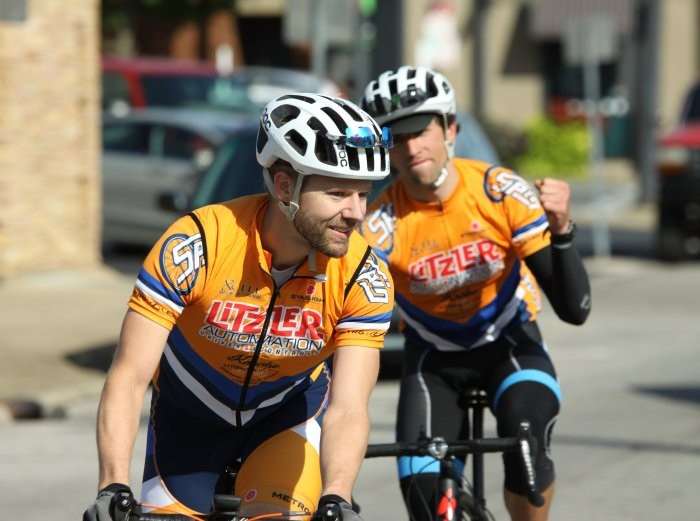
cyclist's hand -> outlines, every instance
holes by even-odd
[[[128,514],[135,503],[134,497],[132,492],[128,486],[120,483],[113,483],[100,490],[94,503],[83,513],[83,521],[128,521]]]
[[[542,206],[545,211],[552,233],[556,235],[567,232],[569,228],[570,218],[570,187],[567,182],[550,178],[547,178],[535,181],[535,186],[539,193],[539,199]]]
[[[361,515],[354,511],[352,505],[341,497],[336,495],[325,495],[320,498],[318,508],[311,521],[362,521]]]

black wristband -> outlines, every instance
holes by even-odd
[[[553,246],[569,246],[573,242],[577,229],[576,224],[571,220],[568,231],[562,234],[551,234],[551,242]]]

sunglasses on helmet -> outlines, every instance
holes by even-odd
[[[382,147],[387,149],[393,147],[393,137],[390,128],[386,127],[381,127],[381,137],[376,135],[374,131],[371,127],[347,127],[343,135],[325,135],[329,140],[337,144],[353,148],[369,148]]]

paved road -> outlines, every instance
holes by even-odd
[[[565,403],[556,428],[553,452],[558,466],[558,495],[551,518],[560,521],[608,520],[627,521],[666,518],[694,519],[697,515],[697,493],[700,470],[700,325],[698,321],[700,266],[691,264],[669,267],[648,261],[618,260],[588,263],[594,282],[594,309],[589,323],[581,329],[559,323],[548,310],[540,320],[563,384]],[[73,403],[67,419],[0,425],[0,503],[6,516],[31,521],[50,518],[56,521],[76,520],[93,495],[96,476],[96,455],[93,432],[95,399]],[[403,519],[391,461],[372,461],[366,463],[355,491],[364,508],[366,521]],[[372,399],[373,441],[389,441],[392,437],[397,384],[390,381],[380,383]],[[497,519],[504,519],[500,498],[500,457],[487,455],[487,494]],[[137,443],[133,482],[137,482],[144,450],[142,435]]]

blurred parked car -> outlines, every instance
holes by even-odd
[[[457,121],[459,125],[459,130],[455,145],[455,153],[456,157],[460,157],[476,159],[493,164],[500,164],[500,160],[494,147],[476,119],[470,114],[466,112],[461,112],[457,114]]]
[[[257,131],[257,120],[248,116],[181,109],[145,109],[131,112],[126,117],[115,117],[105,113],[103,120],[103,155],[102,162],[103,184],[103,239],[105,243],[151,245],[177,215],[163,201],[176,193],[185,198],[191,197],[203,174],[212,166],[221,160],[219,155],[239,143],[243,159],[241,164],[250,164],[250,159],[255,160],[255,138]],[[226,149],[218,150],[225,143]]]
[[[102,61],[102,88],[103,110],[120,113],[131,107],[196,107],[215,108],[257,114],[268,101],[287,92],[314,92],[336,96],[342,95],[341,89],[331,81],[303,71],[273,67],[243,67],[226,76],[219,75],[214,65],[206,62],[153,58],[124,58],[104,57]]]
[[[659,177],[657,240],[657,254],[661,259],[673,261],[700,255],[700,83],[696,83],[690,90],[685,98],[679,126],[659,141],[657,158]]]

